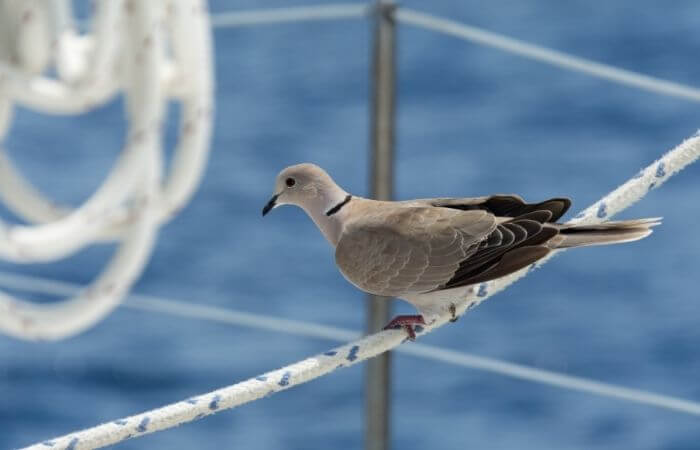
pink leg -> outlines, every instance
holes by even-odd
[[[408,337],[411,341],[414,341],[416,337],[414,326],[419,325],[425,325],[424,319],[422,315],[400,315],[392,319],[383,329],[391,329],[402,328],[406,330]]]

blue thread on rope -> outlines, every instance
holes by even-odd
[[[601,202],[597,211],[596,216],[599,218],[605,218],[607,215],[607,207],[605,203],[606,202]]]
[[[357,354],[359,350],[359,346],[355,345],[350,350],[346,359],[351,362],[357,359]]]
[[[186,402],[193,405],[197,403],[198,401],[198,399],[196,398],[190,398],[186,400]]]
[[[655,175],[657,178],[661,178],[666,175],[665,168],[665,164],[662,160],[662,162],[660,162],[657,168]]]
[[[261,381],[267,381],[268,377],[264,375],[260,375],[260,376],[255,377],[256,380]]]
[[[75,448],[77,444],[79,441],[80,440],[76,437],[71,440],[65,450],[75,450]]]
[[[42,445],[47,446],[49,447],[54,446],[55,443],[52,441],[46,441],[42,442]]]
[[[289,382],[291,376],[291,372],[290,371],[286,371],[283,375],[278,384],[280,386],[286,386],[290,383]]]
[[[488,285],[487,283],[481,283],[479,286],[477,294],[478,297],[485,297],[488,293],[487,289]]]
[[[125,425],[129,422],[128,421],[123,419],[118,419],[120,420],[116,420],[112,423],[114,423],[121,426]]]
[[[150,418],[147,416],[142,419],[137,428],[138,431],[141,432],[145,432],[150,421]]]
[[[337,351],[328,351],[324,353],[324,355],[329,356],[333,356],[337,354]]]
[[[221,398],[221,396],[217,394],[217,395],[214,396],[212,400],[209,404],[209,409],[211,410],[215,410],[219,408],[219,402]]]

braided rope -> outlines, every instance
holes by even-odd
[[[207,157],[212,115],[212,62],[209,17],[205,3],[200,0],[162,0],[143,2],[128,0],[102,0],[96,4],[95,30],[92,35],[77,37],[68,20],[68,4],[61,0],[50,2],[4,2],[0,0],[0,9],[5,8],[2,20],[14,24],[19,35],[27,35],[30,43],[12,50],[20,56],[6,61],[0,57],[0,142],[9,127],[12,102],[57,114],[78,113],[104,102],[120,90],[124,90],[129,128],[127,144],[106,180],[86,202],[74,210],[56,206],[23,178],[0,146],[0,196],[12,210],[35,225],[13,225],[0,221],[0,258],[19,263],[51,261],[67,256],[94,242],[107,239],[121,241],[117,251],[105,269],[86,290],[63,302],[47,305],[38,305],[0,293],[0,330],[16,337],[27,339],[59,339],[79,332],[94,324],[115,308],[139,275],[149,258],[160,224],[175,214],[189,199],[200,180]],[[169,173],[163,177],[161,130],[167,97],[176,97],[182,104],[180,136]],[[32,65],[24,64],[24,53],[30,54],[46,45],[45,34],[27,33],[37,27],[52,28],[57,41],[55,59],[59,78],[41,77]],[[47,8],[54,8],[55,24],[40,22],[38,18],[47,17]],[[76,47],[86,47],[82,55]]]
[[[436,361],[472,369],[485,371],[526,381],[638,403],[693,415],[700,415],[700,403],[684,399],[597,381],[501,360],[419,343],[397,347],[394,351],[431,361]],[[122,307],[152,313],[169,315],[191,319],[196,319],[256,329],[341,342],[357,339],[362,334],[352,330],[260,314],[251,313],[213,306],[164,298],[133,294],[123,303]],[[57,295],[69,295],[79,290],[80,286],[66,282],[10,273],[0,272],[0,285],[6,288],[13,288],[25,291]]]
[[[49,449],[68,448],[72,450],[102,447],[202,418],[225,409],[230,409],[325,375],[337,369],[353,365],[396,347],[407,338],[403,330],[385,330],[284,367],[224,388],[143,413],[117,420],[33,445],[27,449]],[[685,167],[700,158],[700,134],[696,134],[679,145],[643,170],[637,175],[578,215],[574,221],[578,223],[594,223],[601,222],[637,202],[653,189],[657,188]],[[503,289],[528,273],[529,269],[524,269],[516,274],[494,281],[475,286],[472,295],[457,306],[457,313],[461,315],[468,309]],[[422,335],[447,323],[451,318],[449,314],[444,314],[437,319],[435,323],[419,330],[418,335]],[[699,413],[691,407],[688,412]]]

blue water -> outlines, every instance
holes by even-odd
[[[312,161],[324,166],[348,191],[367,193],[369,25],[354,20],[216,30],[217,112],[211,159],[203,183],[189,206],[162,230],[153,258],[135,288],[136,292],[280,317],[362,330],[365,298],[337,273],[329,246],[299,209],[280,208],[264,220],[259,215],[278,170],[291,163]],[[576,211],[590,204],[700,128],[698,104],[622,87],[410,27],[399,28],[399,88],[396,180],[398,198],[517,193],[532,201],[554,196],[571,195]],[[621,215],[625,218],[664,216],[664,223],[650,238],[634,244],[569,251],[459,320],[422,339],[425,343],[700,401],[700,301],[697,288],[700,271],[700,167],[694,165]],[[0,449],[17,447],[132,414],[236,382],[330,348],[331,342],[118,308],[109,318],[81,335],[60,342],[31,343],[0,336]],[[396,449],[700,449],[700,420],[696,417],[507,378],[396,354],[394,361],[392,444]],[[684,83],[700,85],[700,3],[694,1],[552,2],[445,0],[406,5],[606,63]],[[117,448],[200,449],[356,449],[363,443],[363,364],[264,399],[178,428],[123,443]],[[99,110],[78,118],[50,117],[19,109],[6,144],[17,163],[35,183],[58,200],[76,204],[86,198],[105,176],[122,143],[124,123],[119,99]],[[62,262],[27,266],[0,264],[4,270],[81,283],[89,283],[113,251],[112,246],[92,247]],[[214,12],[261,6],[290,6],[298,1],[245,1],[212,3]]]

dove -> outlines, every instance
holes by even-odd
[[[346,192],[319,166],[309,163],[288,166],[277,175],[272,197],[263,208],[262,216],[281,205],[296,205],[306,212],[335,251],[335,262],[344,278],[362,291],[380,296],[399,298],[412,304],[420,314],[396,316],[384,328],[404,328],[410,340],[415,339],[415,327],[433,323],[442,314],[450,314],[455,321],[455,303],[470,294],[472,285],[496,279],[527,267],[557,249],[628,242],[639,240],[649,235],[661,219],[653,218],[609,222],[593,225],[575,225],[556,223],[572,205],[568,198],[554,198],[537,203],[527,203],[517,195],[494,195],[470,198],[430,198],[401,201],[381,201],[358,197]]]

